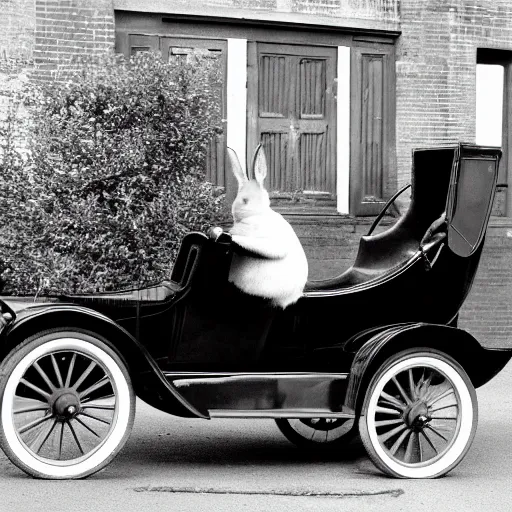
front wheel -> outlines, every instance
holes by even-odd
[[[477,426],[477,398],[473,385],[462,367],[452,358],[438,351],[427,349],[416,349],[399,353],[388,359],[376,373],[367,390],[361,413],[359,426],[361,438],[370,458],[379,469],[392,476],[402,478],[435,478],[446,474],[463,459],[473,440]]]
[[[92,335],[78,331],[59,331],[55,330],[39,334],[27,340],[11,352],[0,364],[0,396],[1,404],[0,427],[0,445],[11,461],[26,473],[39,478],[58,479],[83,478],[100,470],[112,460],[124,445],[130,433],[135,414],[135,399],[126,367],[120,358],[106,343]]]

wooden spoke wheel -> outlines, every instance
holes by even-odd
[[[275,420],[279,429],[287,439],[301,448],[312,449],[320,449],[346,446],[351,441],[356,433],[353,419],[335,418],[306,418],[304,419],[279,419]]]
[[[14,349],[0,364],[0,396],[1,400],[0,445],[12,462],[25,472],[36,477],[55,479],[82,478],[98,471],[107,465],[123,447],[130,433],[135,413],[135,399],[126,367],[120,358],[107,344],[92,336],[78,331],[52,331],[35,336]]]
[[[367,391],[361,413],[359,428],[363,443],[370,457],[377,467],[389,475],[404,478],[434,478],[446,474],[462,460],[472,443],[477,427],[477,403],[476,394],[469,378],[461,366],[446,354],[428,349],[404,351],[388,359],[376,373]]]

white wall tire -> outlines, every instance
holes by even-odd
[[[92,335],[81,331],[55,330],[39,334],[27,340],[13,350],[0,364],[0,446],[13,463],[27,473],[37,478],[58,479],[73,479],[86,477],[104,468],[121,450],[130,434],[135,414],[135,398],[127,369],[118,355],[104,342]]]
[[[358,432],[353,419],[329,418],[293,419],[284,418],[275,420],[278,427],[281,432],[290,442],[303,449],[317,451],[337,449],[341,449],[349,444]]]
[[[460,463],[471,446],[477,427],[478,410],[476,392],[464,370],[454,359],[438,351],[427,349],[414,349],[399,353],[388,359],[378,370],[369,385],[364,400],[359,423],[360,435],[369,457],[380,470],[389,475],[401,478],[435,478],[445,475]]]

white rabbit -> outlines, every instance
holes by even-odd
[[[242,169],[235,152],[228,147],[228,152],[233,172],[238,182],[238,194],[232,205],[234,225],[229,231],[234,242],[247,252],[235,252],[230,270],[229,281],[246,293],[270,299],[274,305],[284,308],[295,302],[301,297],[308,275],[308,266],[307,259],[301,244],[292,227],[281,215],[270,208],[269,196],[263,185],[267,172],[267,165],[264,151],[261,145],[256,150],[253,165],[255,180],[250,180]]]

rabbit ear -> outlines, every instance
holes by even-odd
[[[231,166],[232,171],[238,183],[239,190],[248,180],[247,176],[241,166],[236,153],[233,149],[228,147],[227,150]]]
[[[260,143],[256,149],[253,161],[253,170],[254,176],[259,185],[263,188],[263,183],[265,178],[267,174],[267,163],[264,149],[262,144]]]

